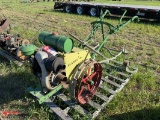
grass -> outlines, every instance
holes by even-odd
[[[96,119],[105,120],[109,119],[110,120],[159,120],[160,118],[160,53],[159,54],[160,46],[160,24],[158,23],[141,21],[140,23],[132,23],[116,34],[110,37],[108,41],[110,46],[111,45],[118,48],[126,43],[127,50],[130,52],[127,58],[131,61],[132,64],[136,65],[139,69],[138,73],[134,75],[127,85],[105,108]],[[16,34],[21,33],[24,38],[31,39],[37,30],[43,26],[42,30],[53,31],[58,31],[59,34],[68,35],[67,31],[72,33],[78,37],[78,38],[83,39],[88,35],[91,29],[90,22],[94,21],[98,18],[87,16],[81,16],[74,14],[68,14],[61,12],[57,11],[53,11],[53,3],[49,2],[29,3],[30,4],[22,3],[17,3],[13,2],[6,4],[2,4],[0,8],[6,8],[1,11],[5,16],[11,20],[12,24],[12,33]],[[30,71],[29,67],[18,67],[2,58],[0,58],[0,110],[16,110],[20,111],[25,114],[21,116],[9,116],[10,118],[15,120],[19,119],[34,120],[39,119],[41,120],[54,119],[54,117],[50,112],[46,106],[42,105],[38,105],[29,94],[26,90],[27,86],[35,85],[37,81]],[[109,18],[104,20],[114,24],[118,23],[118,19]],[[159,2],[150,2],[140,2],[149,5],[159,4]],[[76,119],[82,118],[75,113],[74,115]],[[32,42],[40,46],[36,39]],[[6,5],[12,7],[12,9],[6,7]],[[128,3],[124,1],[120,3]],[[132,4],[136,3],[131,1]],[[40,15],[37,17],[35,16]],[[44,22],[45,24],[43,27]]]
[[[107,1],[101,0],[96,0],[96,2],[102,3],[115,4],[127,4],[140,5],[153,6],[160,6],[160,1],[156,1],[154,0],[155,1],[143,0],[127,0],[117,1],[105,0]]]

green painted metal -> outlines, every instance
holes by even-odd
[[[32,53],[33,55],[36,50],[36,46],[32,44],[26,44],[28,45],[23,45],[20,47],[20,51],[21,51],[23,55],[28,56],[32,55]]]
[[[54,88],[56,89],[54,89],[47,94],[44,94],[42,91],[42,89],[40,83],[39,83],[35,89],[31,87],[30,87],[27,89],[31,94],[37,98],[38,98],[39,105],[40,104],[41,104],[51,97],[52,96],[58,91],[64,87],[62,86],[64,85],[60,84],[59,85]]]
[[[106,14],[110,14],[109,10],[106,10],[104,13],[104,15],[102,11],[101,10],[101,15],[99,19],[97,21],[93,22],[91,22],[92,28],[92,30],[88,38],[86,39],[85,44],[90,43],[92,38],[93,38],[96,32],[100,29],[101,29],[101,34],[103,39],[99,46],[96,48],[96,52],[97,51],[96,53],[95,51],[91,56],[92,58],[96,58],[95,57],[98,51],[99,52],[101,48],[105,46],[104,45],[109,37],[111,35],[115,33],[120,30],[128,24],[136,19],[140,20],[138,18],[138,16],[135,16],[130,19],[130,20],[123,22],[122,21],[122,20],[125,15],[127,11],[125,11],[120,19],[119,23],[116,25],[115,26],[107,22],[104,22],[103,20],[106,15]],[[106,36],[104,30],[104,26],[107,26],[109,30],[108,34]],[[86,46],[82,44],[79,44],[79,48],[80,47],[84,48]]]
[[[68,53],[70,53],[73,48],[73,41],[69,38],[65,36],[58,35],[54,35],[54,34],[44,31],[40,33],[38,38],[40,42],[46,45],[48,45],[52,47],[58,51]]]

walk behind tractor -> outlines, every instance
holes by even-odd
[[[129,65],[129,61],[125,61],[122,56],[126,56],[127,52],[124,46],[121,50],[106,47],[107,45],[107,40],[110,35],[114,34],[128,24],[138,18],[137,16],[132,17],[129,21],[122,22],[123,17],[126,12],[121,16],[119,23],[115,26],[107,22],[103,21],[104,17],[110,12],[107,9],[103,14],[102,11],[100,17],[96,22],[91,22],[92,30],[85,40],[81,40],[74,35],[70,33],[70,38],[62,35],[60,35],[56,32],[48,32],[44,31],[39,34],[38,38],[39,42],[44,45],[40,48],[39,48],[32,44],[28,44],[28,41],[23,41],[19,42],[19,37],[13,38],[17,41],[12,44],[12,37],[10,37],[10,41],[8,41],[8,38],[0,39],[0,42],[4,44],[1,48],[10,48],[10,46],[19,47],[15,50],[21,51],[23,55],[30,61],[32,70],[34,75],[39,79],[39,84],[35,87],[29,87],[28,90],[37,100],[39,104],[46,103],[52,110],[57,115],[62,119],[66,120],[77,119],[68,114],[71,109],[75,111],[82,116],[86,116],[91,119],[95,118],[104,107],[108,103],[112,100],[116,93],[117,93],[126,85],[130,78],[133,73],[137,72],[137,69]],[[62,100],[67,107],[62,109],[59,105],[52,101],[52,98]],[[104,28],[108,28],[107,32]],[[94,108],[94,111],[90,109],[90,108]],[[68,92],[63,92],[63,90],[66,91]]]

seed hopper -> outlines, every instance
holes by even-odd
[[[103,21],[104,17],[110,12],[107,10],[103,13],[101,12],[100,18],[96,21],[91,23],[92,28],[91,32],[85,40],[81,40],[74,35],[70,33],[71,38],[61,35],[56,32],[51,33],[44,31],[39,34],[38,39],[43,45],[41,48],[36,47],[35,45],[26,43],[22,45],[18,48],[26,58],[30,61],[33,74],[39,79],[39,84],[36,85],[36,87],[29,87],[27,90],[35,97],[39,104],[46,103],[55,114],[60,118],[65,120],[78,119],[73,116],[74,112],[89,119],[93,119],[97,116],[107,103],[109,103],[113,98],[128,82],[130,78],[133,73],[137,72],[137,69],[133,67],[130,67],[129,62],[122,59],[127,53],[125,47],[120,50],[108,48],[106,45],[108,37],[115,33],[131,22],[139,18],[136,16],[132,17],[130,20],[123,22],[122,21],[124,14],[125,16],[126,10],[120,19],[119,23],[115,26],[107,22]],[[97,33],[102,36],[102,40],[93,41],[95,36]],[[108,28],[107,35],[105,29],[105,28]],[[62,101],[61,105],[58,101]],[[77,46],[73,43],[78,44]],[[73,113],[70,111],[74,111]]]

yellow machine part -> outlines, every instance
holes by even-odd
[[[77,69],[76,67],[81,63],[84,61],[86,61],[86,60],[91,58],[90,56],[90,52],[88,50],[84,50],[79,48],[74,47],[71,53],[61,54],[61,56],[64,60],[66,67],[66,75],[68,79],[68,80],[72,80],[73,75],[76,71]]]

